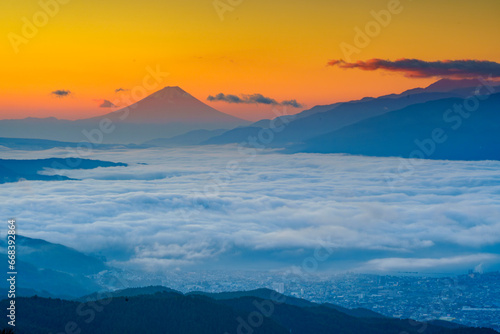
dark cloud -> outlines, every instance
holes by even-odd
[[[417,59],[400,59],[393,61],[373,58],[366,61],[359,61],[351,63],[340,60],[331,60],[327,65],[336,66],[346,69],[356,68],[367,71],[383,70],[403,73],[406,77],[419,78],[436,77],[460,79],[471,78],[482,76],[500,77],[500,64],[495,62],[475,60],[447,60],[430,62]]]
[[[108,100],[103,100],[101,104],[100,103],[99,107],[104,108],[113,108],[118,107],[115,104]]]
[[[124,92],[124,91],[128,91],[130,89],[119,88],[117,89],[115,89],[115,93]]]
[[[275,100],[271,98],[263,96],[262,94],[253,94],[251,95],[244,95],[244,98],[248,101],[247,103],[269,104],[273,104],[274,105],[279,103]]]
[[[221,93],[220,93],[215,96],[210,95],[207,99],[209,101],[223,101],[229,103],[248,103],[237,97],[239,96],[228,94],[228,95]]]
[[[299,108],[303,107],[303,105],[299,103],[294,99],[290,100],[286,100],[284,102],[283,100],[281,104],[285,106],[290,106],[295,108]]]
[[[248,104],[255,104],[276,105],[291,106],[295,108],[299,108],[303,106],[295,100],[287,100],[280,103],[274,99],[269,97],[264,96],[261,94],[244,94],[240,97],[235,95],[220,93],[214,96],[210,95],[207,99],[209,101],[222,101],[227,103]]]
[[[60,98],[69,96],[71,93],[71,91],[67,90],[56,90],[50,93],[55,96]]]

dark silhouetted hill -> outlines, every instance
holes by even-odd
[[[16,235],[16,251],[17,255],[16,268],[19,273],[16,284],[18,295],[31,296],[35,294],[42,296],[64,296],[68,298],[74,298],[102,289],[97,283],[87,276],[96,274],[108,268],[102,260],[79,252],[74,249],[58,244],[51,243],[40,239],[35,239]],[[0,259],[7,263],[7,248],[6,239],[1,239],[0,246],[3,254]],[[0,287],[3,292],[7,289],[7,281],[3,278]]]
[[[59,175],[43,175],[39,173],[45,169],[65,170],[72,169],[92,169],[100,167],[114,167],[127,166],[127,164],[95,160],[75,158],[48,158],[50,159],[27,160],[0,159],[0,183],[15,182],[22,180],[45,181],[71,180],[68,177]]]
[[[288,304],[282,300],[282,296],[276,295],[272,299],[247,296],[227,299],[221,298],[230,295],[216,294],[219,299],[196,294],[185,295],[169,291],[164,291],[162,287],[149,287],[142,289],[129,289],[123,290],[114,296],[86,302],[82,302],[36,297],[16,299],[17,317],[16,332],[20,334],[27,333],[33,334],[63,331],[66,325],[71,322],[74,330],[79,330],[83,333],[107,334],[120,333],[191,333],[195,334],[228,333],[273,333],[318,334],[327,333],[350,334],[399,334],[404,332],[410,334],[421,334],[423,329],[428,334],[490,334],[498,333],[490,329],[478,329],[461,327],[451,328],[429,323],[420,323],[404,319],[372,317],[354,317],[328,306],[305,302],[303,306]],[[252,292],[230,293],[234,295],[255,294],[266,294],[272,290],[259,289]],[[9,300],[2,300],[0,306],[5,309]],[[5,320],[2,324],[3,328],[7,326]],[[142,294],[148,292],[155,294]]]

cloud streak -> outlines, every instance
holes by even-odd
[[[303,107],[303,105],[299,103],[294,99],[290,100],[288,100],[282,101],[281,105],[286,106],[290,106],[295,108],[299,108]]]
[[[471,254],[473,255],[458,256],[439,258],[394,258],[376,259],[368,261],[365,265],[359,268],[360,271],[386,271],[409,270],[415,271],[418,270],[426,270],[430,268],[443,268],[459,265],[466,265],[473,266],[480,262],[480,266],[485,263],[498,262],[500,258],[498,254]]]
[[[52,95],[59,98],[65,97],[69,96],[72,92],[68,90],[56,90],[50,93],[52,94]]]
[[[336,66],[343,69],[358,69],[366,71],[372,71],[381,70],[401,73],[410,78],[425,78],[434,77],[458,79],[475,78],[482,76],[496,78],[500,78],[500,64],[492,61],[470,60],[447,60],[431,62],[417,59],[399,59],[395,61],[374,58],[366,61],[359,61],[350,63],[343,60],[333,60],[327,63],[331,66]]]
[[[282,101],[281,103],[274,99],[269,97],[264,96],[261,94],[244,94],[240,96],[229,94],[220,93],[214,96],[210,95],[207,99],[209,101],[220,101],[228,103],[243,104],[254,104],[275,105],[290,106],[294,108],[301,108],[302,104],[298,103],[295,99]]]

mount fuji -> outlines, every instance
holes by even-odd
[[[0,120],[0,132],[4,138],[25,138],[49,140],[72,142],[90,142],[97,145],[102,144],[139,144],[153,139],[177,136],[189,131],[200,130],[230,129],[251,123],[244,120],[221,112],[203,103],[179,87],[166,87],[138,101],[118,110],[101,116],[73,121],[50,118],[32,118],[8,120]]]

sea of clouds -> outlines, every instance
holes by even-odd
[[[75,178],[80,181],[40,182],[25,181],[0,185],[0,217],[17,219],[19,234],[65,245],[86,253],[104,256],[110,264],[123,268],[146,270],[197,269],[278,269],[293,265],[299,265],[320,246],[329,248],[329,256],[321,259],[318,269],[327,271],[354,270],[364,272],[418,271],[425,272],[459,272],[476,267],[492,270],[500,268],[500,161],[475,162],[423,160],[410,173],[398,174],[402,159],[339,155],[303,154],[285,155],[270,150],[255,154],[241,151],[236,146],[214,147],[190,147],[192,148],[96,151],[86,158],[129,163],[128,167],[99,168],[92,170],[69,170],[56,173]],[[27,159],[68,156],[65,150],[34,151],[2,151],[2,158]],[[392,175],[398,182],[388,182]]]

